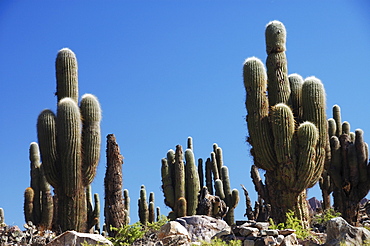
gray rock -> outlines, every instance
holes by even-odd
[[[246,239],[245,241],[244,239],[243,246],[255,246],[255,244],[254,240],[250,240]]]
[[[244,237],[251,235],[256,237],[258,235],[259,231],[259,229],[258,228],[250,227],[240,227],[239,230],[239,234],[242,236],[246,236]]]
[[[210,242],[212,238],[230,234],[231,232],[231,228],[225,221],[211,217],[203,215],[196,215],[192,216],[188,216],[176,219],[175,221],[179,223],[186,228],[188,232],[192,242],[203,240],[203,241]]]
[[[287,236],[283,239],[283,242],[279,245],[282,246],[292,246],[299,245],[299,243],[297,239],[296,234],[292,233],[294,234],[291,234]]]
[[[370,242],[370,231],[362,227],[354,227],[347,223],[342,217],[337,217],[332,219],[327,222],[327,240],[325,244],[327,246],[339,246],[341,242],[345,242],[345,245],[364,245],[365,241]]]
[[[184,226],[183,226],[179,223],[175,221],[170,221],[161,227],[159,232],[158,235],[158,239],[162,241],[163,245],[169,246],[170,245],[188,245],[190,241],[190,237],[188,232]]]
[[[62,234],[58,236],[53,240],[49,243],[48,242],[47,246],[78,246],[83,244],[81,243],[87,243],[93,245],[108,245],[113,246],[112,242],[105,238],[101,235],[97,234],[81,233],[74,231],[67,231]]]

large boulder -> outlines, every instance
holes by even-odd
[[[75,231],[66,231],[47,244],[47,246],[79,246],[83,244],[81,243],[86,243],[92,245],[106,245],[113,246],[112,242],[107,239],[101,235],[99,234],[80,233]]]
[[[170,221],[161,227],[159,232],[158,234],[158,238],[165,246],[176,245],[188,245],[190,241],[190,237],[188,232],[184,226],[183,226],[179,223],[175,221]]]
[[[332,219],[327,222],[327,240],[324,246],[335,246],[343,245],[364,245],[366,241],[367,243],[370,242],[370,231],[362,227],[356,227],[349,225],[342,217],[337,217]]]
[[[203,241],[210,242],[212,238],[230,234],[231,232],[231,228],[225,221],[208,216],[204,215],[196,215],[192,216],[188,216],[175,219],[180,224],[185,227],[188,232],[192,242]]]

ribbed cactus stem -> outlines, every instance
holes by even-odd
[[[335,135],[338,137],[342,134],[341,111],[340,107],[338,106],[340,105],[334,105],[332,109],[333,114],[333,118],[336,124],[336,131]]]
[[[177,201],[176,208],[177,206],[176,212],[177,210],[176,215],[176,217],[185,217],[187,213],[186,210],[187,206],[187,202],[185,198],[184,197],[180,197]]]
[[[155,222],[155,217],[156,219],[155,212],[156,212],[155,208],[155,204],[152,200],[151,202],[150,200],[149,205],[148,212],[149,210],[148,222],[151,223]]]
[[[146,225],[148,223],[149,219],[149,211],[148,204],[146,198],[146,190],[144,185],[142,185],[140,190],[139,207],[139,214],[140,222],[144,225]]]
[[[193,150],[193,141],[192,137],[189,136],[187,139],[187,149],[189,149]]]
[[[56,65],[55,63],[56,69],[57,89],[58,103],[62,99],[66,97],[72,98],[77,104],[78,100],[78,74],[77,69],[78,71],[77,60],[75,54],[71,50],[67,48],[62,48],[58,53],[56,60]]]
[[[30,161],[31,179],[30,186],[33,190],[34,192],[33,205],[33,217],[32,215],[33,220],[32,221],[34,225],[38,225],[41,219],[41,190],[40,183],[41,175],[40,164],[41,166],[40,160],[40,156],[38,144],[34,142],[33,141],[30,145],[29,153]]]
[[[198,171],[199,181],[200,187],[203,187],[204,185],[204,174],[203,163],[203,159],[199,158],[198,161]]]
[[[175,159],[174,169],[175,171],[175,178],[176,182],[175,191],[175,201],[178,201],[181,197],[185,198],[186,195],[185,190],[185,168],[183,160],[183,152],[181,144],[176,146]]]
[[[82,96],[80,104],[80,109],[82,120],[83,127],[82,128],[82,142],[83,164],[82,168],[83,178],[84,184],[85,186],[91,183],[96,175],[96,169],[99,161],[100,155],[101,137],[100,132],[101,110],[100,105],[97,99],[94,95],[86,94]]]
[[[329,118],[331,119],[328,119],[328,133],[329,139],[333,136],[338,136],[336,135],[337,133],[337,126],[335,120],[333,118]]]
[[[302,100],[302,88],[304,80],[303,79],[299,74],[292,74],[288,76],[289,84],[290,84],[291,92],[289,100],[291,103],[293,114],[296,118],[297,120],[302,119],[302,110],[301,106]],[[297,123],[302,123],[300,122],[299,122]]]
[[[31,187],[27,187],[24,194],[24,209],[25,221],[27,222],[32,221],[34,220],[33,216],[33,212],[34,192],[32,188]]]
[[[186,191],[187,211],[187,215],[195,215],[196,213],[196,209],[198,205],[198,195],[200,190],[200,186],[199,177],[195,163],[195,160],[193,152],[190,148],[185,151],[185,159],[186,163],[185,167],[186,171],[185,173],[186,185]]]
[[[172,175],[171,170],[169,166],[168,161],[166,158],[163,158],[162,161],[161,171],[162,181],[162,188],[165,198],[165,204],[170,207],[173,208],[174,208],[175,204],[175,200],[174,185],[172,182]]]
[[[218,166],[215,152],[211,152],[211,165],[213,177],[213,180],[220,179],[220,171],[222,171],[218,169]]]
[[[60,159],[63,184],[63,191],[67,196],[72,197],[76,195],[82,185],[82,166],[81,149],[82,145],[81,140],[81,129],[80,120],[81,118],[80,111],[75,101],[70,98],[64,98],[58,103],[57,120],[57,128],[58,136],[57,140],[58,148],[58,155]]]
[[[205,178],[206,186],[210,194],[214,194],[213,190],[212,175],[212,163],[210,158],[207,158],[205,166]]]
[[[296,185],[296,190],[299,191],[304,189],[312,183],[312,179],[316,179],[312,175],[322,174],[321,173],[322,168],[316,165],[315,161],[317,157],[316,154],[316,148],[319,138],[319,134],[318,130],[315,125],[309,122],[305,122],[299,126],[297,134],[299,150],[299,155],[297,167],[298,167],[297,172],[297,180],[294,181]]]
[[[5,226],[6,224],[5,225],[5,220],[4,209],[2,208],[0,208],[0,226]]]
[[[267,96],[266,98],[267,86],[267,78],[265,69],[263,63],[258,58],[252,57],[246,60],[243,67],[244,84],[246,92],[246,108],[248,112],[247,120],[248,126],[248,130],[250,137],[249,141],[253,148],[251,152],[255,153],[254,156],[255,165],[265,170],[274,170],[275,154],[273,151],[272,133],[268,118],[269,112],[269,104]]]
[[[38,118],[37,123],[37,130],[39,145],[44,172],[47,180],[53,187],[57,187],[60,182],[60,174],[61,170],[57,165],[57,156],[58,156],[57,152],[56,121],[56,117],[54,113],[50,110],[46,109],[41,112]]]
[[[214,187],[215,185],[215,195],[219,197],[220,197],[220,199],[224,200],[226,198],[226,194],[224,193],[224,189],[222,180],[218,179],[217,179],[213,182],[215,183]]]
[[[342,124],[342,134],[346,134],[349,135],[350,133],[350,123],[346,121],[345,120]]]
[[[286,31],[284,26],[281,22],[277,21],[273,21],[267,24],[265,33],[266,43],[266,51],[268,55],[266,62],[268,79],[269,87],[269,105],[272,106],[276,105],[277,103],[281,103],[290,104],[289,101],[291,91],[287,74],[287,61],[285,53],[286,35]]]
[[[124,207],[126,211],[126,212],[129,216],[130,212],[130,198],[128,189],[124,189],[123,191],[124,201]]]

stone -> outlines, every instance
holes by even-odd
[[[327,222],[327,240],[325,244],[327,246],[335,246],[340,245],[340,242],[345,242],[345,245],[364,245],[365,241],[370,242],[370,231],[362,227],[356,227],[352,226],[348,223],[341,217],[337,217],[332,219]]]
[[[183,226],[179,223],[175,221],[170,221],[161,227],[159,232],[157,236],[158,236],[159,241],[160,239],[165,246],[171,245],[187,245],[190,241],[190,237],[188,232],[184,226]]]
[[[244,239],[243,246],[255,246],[255,244],[254,240],[250,240],[246,239],[245,241]]]
[[[74,231],[67,231],[58,236],[46,245],[49,246],[78,246],[83,244],[81,243],[85,243],[93,245],[108,245],[113,246],[112,242],[105,238],[101,235],[97,234],[81,233]]]
[[[289,235],[296,232],[296,230],[292,229],[286,229],[282,230],[279,230],[279,234],[285,236]]]
[[[278,236],[279,235],[279,231],[278,230],[268,229],[269,230],[265,230],[267,236]]]
[[[297,239],[296,234],[292,233],[294,234],[287,235],[289,236],[284,237],[283,242],[279,245],[282,246],[294,246],[299,245],[299,243]]]
[[[239,230],[239,234],[242,236],[251,236],[249,235],[256,237],[258,235],[259,231],[259,229],[258,228],[250,227],[240,227]]]
[[[267,230],[270,225],[269,222],[255,222],[257,223],[253,226],[261,230]]]
[[[203,241],[210,242],[212,238],[230,234],[231,232],[231,228],[225,221],[208,216],[204,215],[195,215],[193,216],[189,216],[178,218],[175,221],[179,223],[186,228],[188,232],[192,242],[203,240]]]
[[[276,237],[276,241],[279,246],[283,241],[285,237],[283,236],[285,235],[279,235]]]

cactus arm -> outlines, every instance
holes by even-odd
[[[293,114],[294,115],[297,122],[298,123],[303,123],[301,122],[302,116],[302,110],[301,106],[302,102],[302,94],[303,78],[298,74],[292,74],[288,76],[289,83],[291,90],[291,92],[289,100],[291,103]]]
[[[32,188],[31,187],[27,187],[24,194],[24,209],[25,221],[27,222],[32,221],[30,222],[34,221],[33,214],[33,208],[34,196],[34,192]]]
[[[70,49],[64,48],[58,52],[55,64],[56,68],[57,90],[58,102],[65,97],[69,97],[73,99],[77,104],[78,100],[78,74],[77,69],[78,69],[76,56]]]
[[[266,98],[267,82],[266,72],[263,63],[257,58],[253,57],[246,60],[243,67],[243,72],[244,84],[246,91],[246,108],[248,112],[247,118],[248,130],[253,148],[251,151],[254,157],[255,163],[258,167],[267,170],[273,170],[275,163],[275,154],[273,151],[273,144],[271,128],[270,128],[268,116],[269,112],[269,104],[267,96]]]
[[[199,177],[195,163],[195,160],[193,152],[190,148],[185,151],[185,159],[186,163],[185,168],[186,170],[185,175],[186,191],[187,211],[187,215],[192,215],[196,214],[196,210],[198,203],[198,195],[200,190],[200,186]]]
[[[76,103],[70,98],[64,98],[58,103],[57,122],[57,128],[58,136],[57,141],[61,167],[63,183],[63,188],[66,195],[73,197],[76,195],[81,186],[81,167],[82,163],[81,154],[81,142],[80,111]]]
[[[165,204],[173,209],[175,204],[174,189],[173,190],[172,176],[169,170],[169,167],[167,159],[163,158],[162,161],[161,171],[162,181],[162,188],[165,198]]]
[[[80,108],[83,126],[82,127],[82,148],[83,160],[82,169],[84,186],[86,186],[92,182],[96,175],[96,171],[100,156],[101,136],[100,132],[101,110],[100,105],[96,97],[90,94],[86,94],[82,96],[80,104]]]
[[[175,159],[175,167],[174,165],[175,173],[175,178],[176,182],[175,191],[175,201],[179,201],[177,200],[181,198],[185,198],[186,195],[185,190],[185,168],[183,160],[183,152],[181,144],[176,146]]]
[[[269,90],[269,105],[273,106],[279,103],[284,103],[290,106],[289,100],[291,92],[288,78],[287,65],[287,61],[285,53],[286,35],[286,30],[284,26],[281,22],[273,21],[267,24],[265,32],[266,46],[267,57],[266,61]]]
[[[60,179],[60,171],[57,165],[57,154],[56,131],[56,117],[54,113],[47,109],[41,112],[38,118],[37,123],[37,132],[40,151],[46,178],[47,180],[54,188],[57,187],[60,182],[59,177]]]
[[[199,181],[200,187],[203,187],[204,185],[204,176],[203,161],[200,157],[198,160],[198,171]]]

